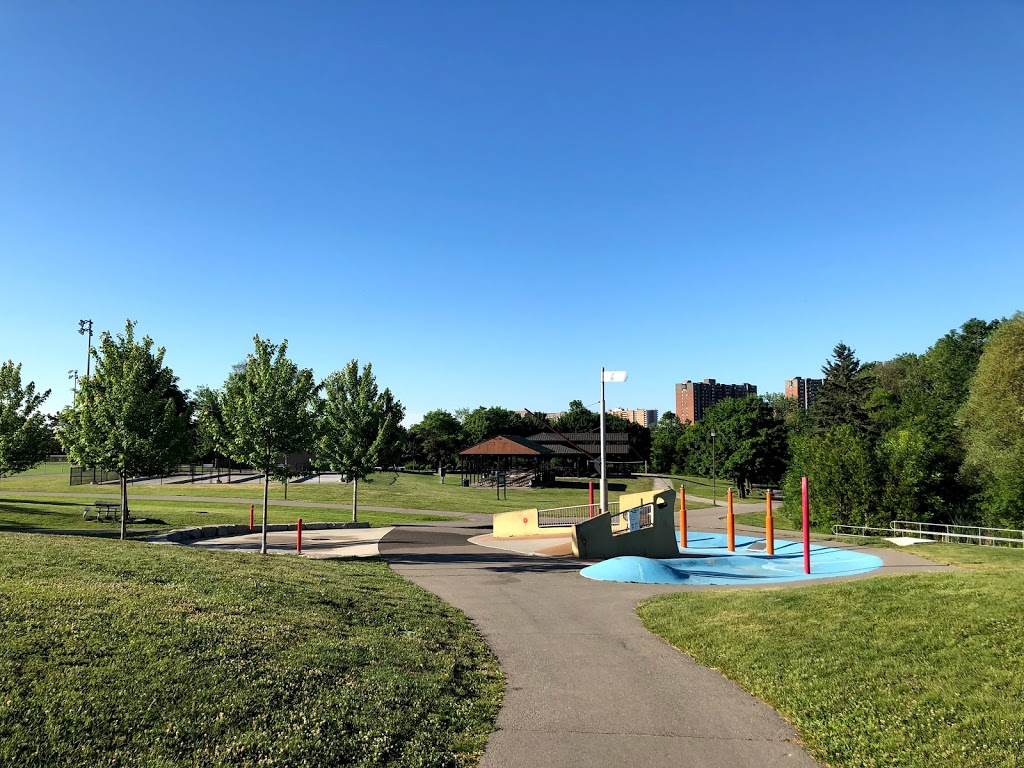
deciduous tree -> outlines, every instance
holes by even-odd
[[[401,432],[400,423],[404,416],[404,408],[387,387],[380,393],[369,362],[360,372],[358,361],[353,359],[341,370],[330,375],[323,384],[324,398],[318,432],[316,455],[317,462],[333,471],[347,474],[353,481],[352,522],[358,521],[358,481],[366,478],[376,466],[394,466],[400,447]]]
[[[985,484],[986,520],[990,525],[1020,528],[1024,525],[1024,313],[1018,312],[993,333],[982,354],[961,417],[967,449],[966,463],[970,469],[978,473]]]
[[[278,345],[255,336],[255,350],[229,376],[219,397],[223,429],[220,440],[225,454],[231,459],[261,471],[264,476],[262,543],[261,552],[266,553],[267,536],[269,483],[271,476],[284,477],[287,470],[281,462],[283,455],[311,450],[315,439],[316,412],[319,388],[310,369],[301,369],[287,357],[287,339]]]
[[[40,393],[36,391],[35,383],[31,381],[22,386],[21,373],[22,365],[9,360],[0,366],[0,477],[29,469],[44,460],[49,451],[51,433],[44,414],[39,410],[50,394],[50,390]]]
[[[190,453],[189,407],[176,384],[177,380],[170,368],[163,365],[165,351],[163,347],[154,349],[154,341],[147,335],[137,342],[134,335],[135,322],[127,321],[124,333],[116,336],[104,331],[93,353],[94,363],[92,374],[79,380],[79,390],[74,406],[64,411],[61,420],[61,438],[72,459],[84,465],[118,473],[120,478],[122,513],[121,518],[121,539],[125,538],[129,509],[126,480],[131,477],[164,473],[184,461]]]

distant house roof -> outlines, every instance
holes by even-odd
[[[472,446],[461,452],[460,456],[547,456],[553,453],[550,448],[528,439],[516,436],[500,435]]]

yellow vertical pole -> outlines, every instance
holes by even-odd
[[[680,514],[680,544],[683,549],[688,548],[687,533],[687,515],[686,504],[685,487],[681,485],[680,490],[681,503]]]
[[[733,490],[729,487],[727,495],[727,539],[728,551],[735,551],[735,532],[733,502]]]
[[[766,553],[769,555],[774,555],[773,524],[772,501],[772,495],[769,489],[766,494]]]

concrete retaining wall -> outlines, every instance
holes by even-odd
[[[195,540],[220,537],[234,536],[260,532],[263,526],[257,525],[250,532],[249,525],[214,525],[181,529],[148,538],[149,542],[164,543],[185,543]],[[303,523],[303,531],[354,528],[370,528],[369,522],[340,522],[328,523]],[[293,531],[297,529],[297,524],[270,524],[266,527],[268,532],[278,532]]]
[[[578,524],[572,528],[572,550],[575,557],[582,559],[606,559],[626,555],[656,558],[674,558],[679,556],[675,527],[675,508],[676,494],[674,489],[622,495],[619,500],[621,512],[650,503],[654,503],[653,526],[632,533],[624,532],[628,525],[625,515],[615,516],[604,514]],[[619,521],[617,526],[612,526],[613,516]]]

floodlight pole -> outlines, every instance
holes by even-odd
[[[79,323],[80,326],[78,332],[82,335],[88,335],[87,368],[86,378],[88,378],[90,374],[91,354],[91,343],[93,332],[93,322],[90,318],[89,320],[80,320]]]

